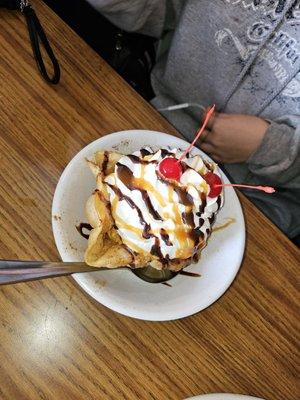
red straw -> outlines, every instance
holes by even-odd
[[[277,191],[272,187],[264,186],[257,186],[238,184],[216,184],[215,187],[239,187],[253,189],[259,190],[263,191],[267,193],[273,193]]]
[[[203,132],[209,120],[213,114],[215,109],[215,105],[214,105],[207,111],[205,119],[201,127],[198,131],[193,141],[190,145],[185,151],[179,159],[178,162],[181,162],[182,160],[191,149],[194,145],[197,140],[198,140],[200,136]]]

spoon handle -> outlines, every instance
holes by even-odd
[[[107,268],[98,268],[89,266],[83,262],[60,262],[38,261],[5,260],[0,260],[0,285],[9,284],[19,282],[29,281],[38,279],[68,275],[81,272],[88,272],[109,269]]]

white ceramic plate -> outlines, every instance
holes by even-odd
[[[224,394],[220,393],[222,394],[209,394],[196,396],[186,399],[187,400],[264,400],[259,398],[250,396],[235,394]]]
[[[189,316],[206,308],[219,298],[231,284],[237,273],[242,260],[245,242],[245,232],[244,219],[239,201],[233,189],[225,188],[225,203],[217,218],[215,226],[219,226],[233,219],[235,221],[227,227],[212,234],[198,264],[191,265],[186,270],[201,274],[201,278],[178,275],[170,281],[171,287],[160,284],[152,284],[142,281],[130,271],[124,270],[117,270],[77,274],[73,277],[83,289],[97,301],[113,310],[125,315],[140,319],[158,321],[178,319]],[[154,149],[168,146],[185,149],[188,145],[186,141],[163,133],[144,130],[132,130],[114,133],[101,138],[91,143],[81,150],[70,162],[65,169],[58,183],[53,200],[52,213],[52,224],[56,245],[63,261],[82,261],[87,244],[85,239],[80,236],[75,227],[81,222],[87,221],[84,212],[86,201],[95,188],[95,180],[86,163],[84,158],[91,158],[96,151],[102,149],[119,151],[128,154],[145,146],[150,146]],[[199,150],[194,148],[192,154],[199,153],[205,155]],[[224,182],[229,182],[227,178],[223,175]]]

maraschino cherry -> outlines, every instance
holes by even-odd
[[[190,145],[181,156],[178,160],[172,157],[167,157],[162,160],[159,164],[159,168],[158,169],[160,174],[166,179],[176,180],[179,181],[182,174],[182,169],[181,162],[186,155],[191,149],[200,136],[203,132],[209,120],[214,112],[215,106],[214,104],[207,112],[203,123],[201,127],[198,131],[193,141]]]
[[[203,177],[205,181],[206,181],[210,188],[208,195],[208,197],[213,198],[219,196],[222,190],[222,182],[220,177],[212,172],[207,172]]]
[[[176,158],[170,157],[165,157],[159,164],[159,171],[161,175],[165,178],[179,181],[182,174],[182,168],[181,164]]]
[[[263,191],[270,194],[275,192],[275,189],[273,187],[265,186],[246,185],[242,184],[222,184],[221,178],[217,175],[212,172],[208,171],[203,177],[210,187],[209,194],[208,192],[208,197],[213,198],[219,196],[221,192],[223,187],[236,187],[250,189],[258,190]]]

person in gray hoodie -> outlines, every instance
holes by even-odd
[[[249,189],[244,193],[284,232],[291,238],[300,234],[300,0],[91,0],[87,0],[98,10],[119,27],[125,30],[143,33],[160,39],[157,62],[152,72],[152,82],[155,94],[152,104],[159,110],[181,103],[189,103],[190,107],[169,111],[162,111],[168,120],[190,141],[194,136],[202,118],[203,110],[214,103],[218,112],[198,145],[216,161],[220,163],[234,182],[248,184],[262,184],[276,187],[276,192],[272,195]]]

